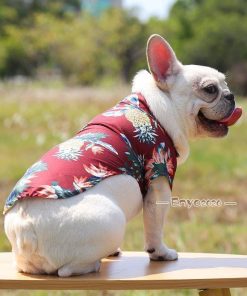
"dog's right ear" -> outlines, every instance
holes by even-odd
[[[159,35],[155,34],[151,35],[147,43],[147,59],[150,71],[158,84],[162,84],[166,80],[168,76],[178,74],[182,67],[182,65],[177,59],[175,53],[171,47],[166,40]]]

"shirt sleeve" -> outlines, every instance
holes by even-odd
[[[169,148],[170,147],[166,147],[165,143],[159,143],[159,144],[155,146],[147,162],[146,161],[145,172],[145,177],[147,184],[147,188],[150,183],[150,182],[158,177],[162,176],[166,177],[171,189],[172,189],[172,186],[176,168],[176,158],[175,160],[172,154],[173,154]]]

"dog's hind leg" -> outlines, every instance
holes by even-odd
[[[15,205],[13,209],[6,214],[5,219],[4,225],[6,234],[12,246],[12,250],[14,259],[14,264],[17,270],[20,272],[35,274],[49,273],[53,273],[56,271],[56,267],[52,264],[38,252],[38,240],[37,235],[32,222],[30,218],[26,213],[26,208],[23,202]]]
[[[73,262],[65,265],[58,269],[58,275],[61,277],[68,277],[74,275],[79,275],[94,272],[98,272],[101,264],[100,261],[96,261],[96,262],[88,264],[83,263],[81,264],[77,263],[79,262]]]

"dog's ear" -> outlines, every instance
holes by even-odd
[[[165,82],[166,78],[171,75],[176,75],[181,69],[182,65],[177,59],[175,54],[173,50],[166,40],[159,35],[155,34],[151,35],[147,43],[147,59],[150,71],[157,83],[162,84],[160,83]]]

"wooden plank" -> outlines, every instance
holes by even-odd
[[[116,258],[112,257],[103,260],[99,273],[95,273],[67,278],[60,278],[56,276],[39,276],[17,273],[12,265],[11,253],[0,253],[0,289],[30,289],[53,290],[117,290],[146,289],[169,289],[190,288],[205,289],[243,287],[247,287],[247,256],[239,255],[208,254],[202,253],[179,253],[179,260],[171,262],[150,262],[147,254],[143,252],[124,252],[122,256]]]
[[[208,290],[204,290],[199,292],[199,296],[231,296],[230,289],[212,289]]]

